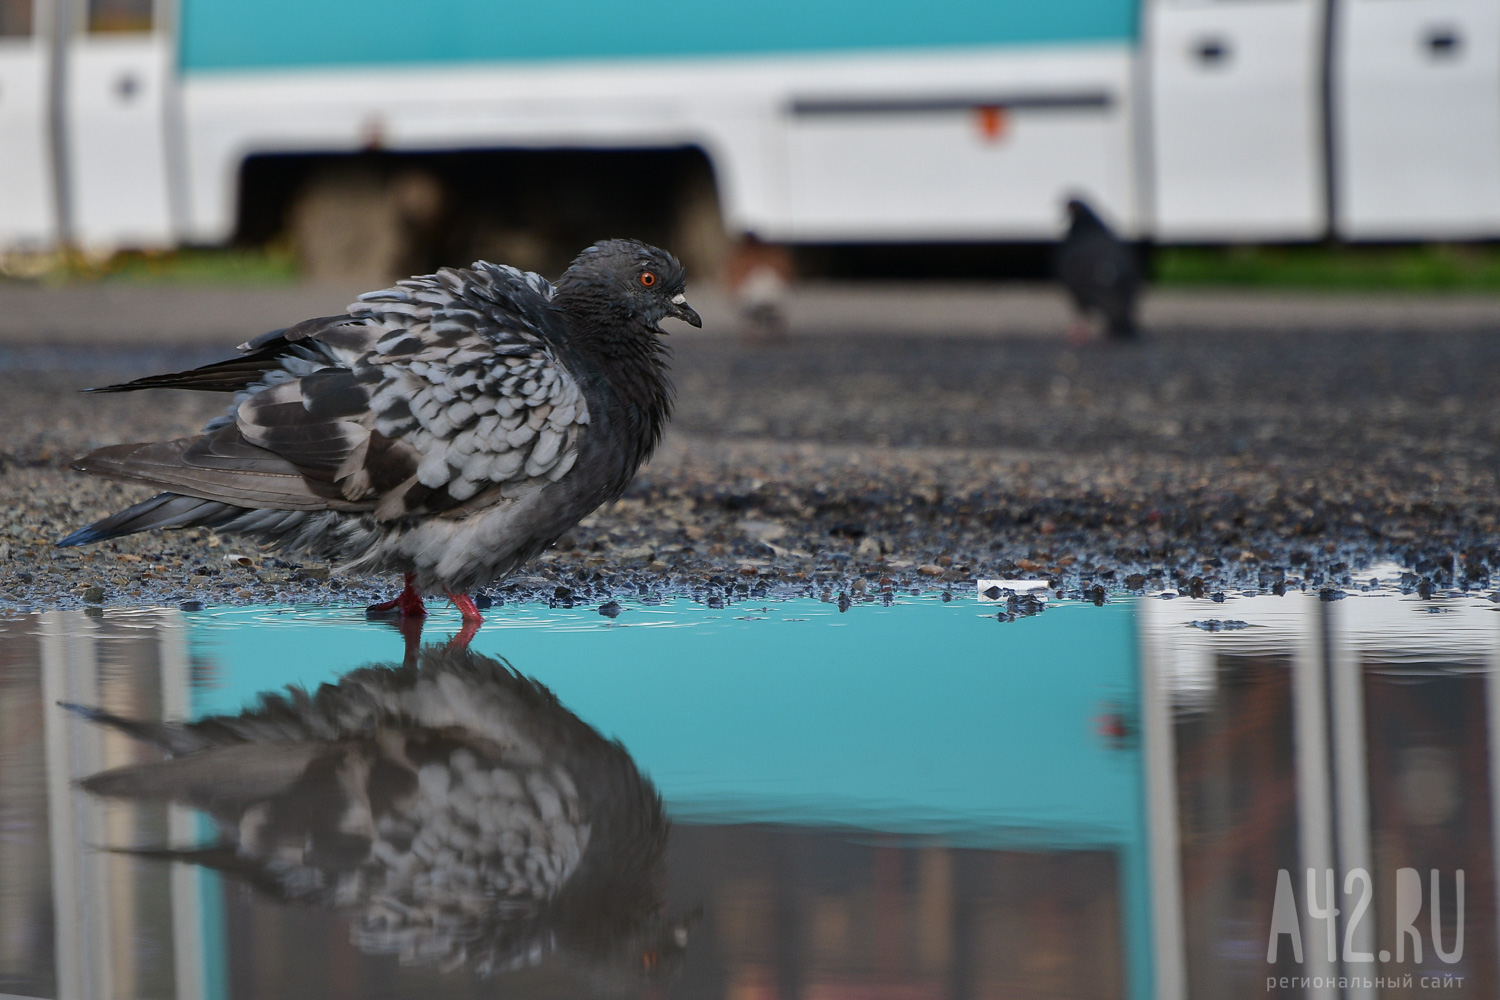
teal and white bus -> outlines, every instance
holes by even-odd
[[[0,0],[0,248],[46,247],[64,241],[95,248],[224,244],[243,227],[258,162],[323,164],[380,151],[407,164],[549,150],[548,168],[603,151],[689,151],[708,167],[714,211],[724,230],[785,244],[1038,241],[1058,235],[1063,197],[1083,194],[1129,235],[1164,242],[1477,239],[1500,237],[1500,0],[759,0],[755,3],[453,0]]]

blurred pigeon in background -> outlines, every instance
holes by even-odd
[[[1067,203],[1070,228],[1055,254],[1054,267],[1058,279],[1068,292],[1081,316],[1070,334],[1074,341],[1082,339],[1087,328],[1087,316],[1097,313],[1104,319],[1106,335],[1113,340],[1132,340],[1138,335],[1135,320],[1136,301],[1143,281],[1140,264],[1135,250],[1119,239],[1089,206],[1081,200],[1073,199]]]
[[[78,471],[160,487],[167,491],[77,531],[57,544],[78,545],[154,528],[204,526],[341,564],[344,571],[405,573],[406,586],[399,598],[370,610],[421,618],[423,593],[446,592],[463,613],[468,637],[481,619],[467,591],[508,574],[544,550],[599,504],[618,498],[659,441],[670,415],[672,396],[660,323],[669,316],[702,326],[684,298],[684,271],[672,254],[638,242],[611,239],[584,250],[554,286],[537,274],[485,262],[400,281],[395,287],[363,295],[343,315],[313,319],[242,344],[240,357],[185,372],[143,378],[101,391],[170,387],[235,393],[229,412],[192,438],[102,448],[73,463]]]
[[[559,703],[551,691],[500,662],[462,648],[427,646],[414,666],[360,668],[310,694],[298,688],[263,695],[258,708],[190,723],[136,721],[70,704],[71,710],[161,748],[169,759],[100,772],[81,783],[91,793],[126,799],[168,801],[205,811],[218,823],[221,843],[204,848],[129,852],[202,864],[242,879],[275,899],[338,909],[350,919],[352,942],[364,952],[397,954],[405,961],[491,972],[537,965],[552,954],[593,975],[627,981],[674,968],[687,942],[687,923],[666,919],[662,899],[668,826],[658,794],[618,742],[607,740]]]
[[[732,302],[740,318],[742,336],[751,342],[774,343],[786,339],[788,329],[786,304],[795,275],[792,257],[785,247],[766,243],[751,233],[744,237],[731,255],[725,270],[725,282]]]

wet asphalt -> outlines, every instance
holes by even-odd
[[[1062,594],[1102,602],[1125,593],[1171,590],[1198,595],[1307,589],[1332,599],[1368,585],[1370,566],[1393,560],[1408,570],[1401,586],[1423,595],[1500,586],[1500,492],[1500,303],[1495,300],[1263,296],[1166,295],[1147,304],[1148,333],[1140,344],[1067,343],[1063,304],[1049,291],[851,289],[816,290],[793,302],[791,335],[771,344],[741,336],[721,304],[707,303],[708,333],[674,338],[678,407],[669,438],[620,503],[594,513],[530,568],[485,592],[490,602],[542,599],[573,605],[684,592],[712,604],[805,593],[847,603],[884,600],[916,589],[972,593],[976,578],[1049,579]],[[222,409],[223,398],[167,391],[91,397],[80,388],[213,360],[284,310],[318,311],[323,301],[304,288],[238,312],[200,291],[197,298],[131,291],[127,306],[101,307],[25,289],[24,307],[53,324],[40,335],[1,294],[0,376],[0,614],[82,604],[109,607],[377,600],[392,581],[341,575],[335,567],[283,558],[201,530],[150,534],[80,549],[55,550],[54,539],[151,491],[90,479],[67,470],[68,460],[102,444],[187,434]],[[216,320],[184,320],[189,305]],[[152,335],[151,309],[162,314],[161,335]]]

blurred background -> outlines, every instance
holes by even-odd
[[[0,0],[0,267],[10,276],[179,275],[200,278],[369,282],[483,257],[555,274],[588,241],[625,232],[675,249],[694,275],[739,286],[760,276],[1045,278],[1069,197],[1081,197],[1126,238],[1150,247],[1151,273],[1162,282],[1500,288],[1500,259],[1485,242],[1500,235],[1500,5],[1490,0],[1059,0],[1047,4],[829,0],[728,5],[671,0],[647,9],[583,0],[541,6],[462,1]]]

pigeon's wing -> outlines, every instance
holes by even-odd
[[[540,276],[482,262],[469,269],[439,271],[361,297],[345,316],[313,321],[248,343],[240,367],[210,366],[154,383],[240,389],[230,418],[196,439],[102,449],[75,465],[84,471],[150,483],[183,494],[259,508],[373,510],[382,520],[483,507],[564,475],[571,469],[589,412],[579,385],[557,355],[545,333],[557,322],[549,304],[552,287]],[[254,374],[258,366],[265,368],[256,380],[237,387],[229,384]]]
[[[563,477],[576,461],[580,438],[590,418],[583,391],[552,345],[562,339],[550,301],[552,288],[542,277],[512,268],[480,263],[466,271],[444,271],[362,297],[350,311],[382,331],[372,350],[312,407],[344,425],[343,459],[333,468],[334,452],[314,438],[306,454],[321,461],[346,499],[372,500],[381,519],[478,507]],[[305,430],[295,418],[286,442],[276,418],[277,399],[270,395],[250,413],[241,410],[240,426],[247,438],[282,455]],[[304,378],[297,383],[299,393],[322,391]],[[291,395],[290,386],[271,391]]]
[[[186,371],[151,376],[89,390],[93,392],[119,392],[153,388],[177,388],[207,391],[242,392],[270,377],[309,372],[330,364],[348,366],[370,348],[370,330],[363,321],[347,314],[305,320],[292,327],[272,331],[239,346],[237,357]]]

